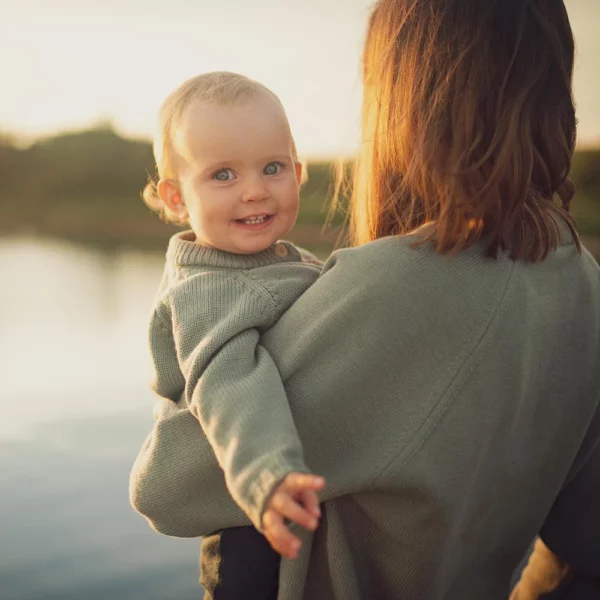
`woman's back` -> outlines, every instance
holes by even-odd
[[[581,466],[600,439],[600,269],[588,252],[579,255],[565,230],[566,242],[541,263],[486,258],[478,245],[448,260],[428,248],[409,249],[410,237],[389,238],[339,253],[323,276],[265,336],[265,345],[277,359],[306,451],[307,464],[327,476],[330,501],[325,504],[323,525],[315,535],[309,564],[307,543],[301,560],[283,564],[282,598],[426,598],[455,599],[507,598],[511,573],[542,525],[562,487]],[[550,517],[546,526],[567,543],[581,516],[576,508]],[[589,495],[600,494],[590,481]],[[593,549],[580,547],[582,555],[593,553]]]

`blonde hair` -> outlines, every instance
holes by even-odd
[[[362,151],[356,164],[350,208],[351,242],[359,245],[383,236],[409,233],[430,221],[429,236],[440,253],[458,252],[485,236],[489,256],[506,249],[512,257],[535,262],[544,258],[560,241],[557,218],[565,220],[580,248],[574,221],[568,210],[575,190],[568,177],[576,136],[576,123],[572,92],[574,41],[563,1],[449,0],[378,0],[370,19],[363,57],[364,94]],[[555,195],[560,199],[560,207],[554,204]]]
[[[144,202],[165,221],[180,224],[186,222],[167,207],[158,194],[157,185],[159,180],[163,178],[176,179],[175,159],[176,155],[174,139],[186,109],[195,102],[202,101],[227,106],[254,99],[262,95],[272,99],[285,111],[278,96],[262,84],[240,74],[228,72],[211,72],[188,79],[169,95],[163,103],[159,111],[158,125],[153,144],[153,149],[156,165],[156,175],[148,177],[148,182],[141,194]],[[295,143],[292,137],[292,151],[294,160],[298,161]],[[303,163],[303,176],[307,173]]]

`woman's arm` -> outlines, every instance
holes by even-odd
[[[189,410],[184,396],[177,402],[158,397],[154,408],[155,424],[138,453],[130,474],[129,487],[130,501],[134,509],[147,519],[152,528],[166,535],[178,537],[194,537],[206,535],[225,528],[250,525],[249,519],[228,493],[223,472],[218,465],[215,455],[198,421]]]
[[[570,566],[563,561],[556,555],[538,538],[535,543],[533,551],[519,581],[510,595],[510,600],[537,600],[543,595],[556,590],[571,571]]]

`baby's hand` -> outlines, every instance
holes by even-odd
[[[302,473],[289,473],[275,490],[268,503],[262,519],[264,534],[274,550],[288,558],[296,558],[301,544],[299,539],[291,533],[285,523],[285,519],[292,521],[310,530],[316,529],[320,515],[319,502],[316,492],[324,487],[325,481],[323,477]]]

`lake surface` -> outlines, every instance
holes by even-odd
[[[0,599],[5,600],[134,600],[200,599],[197,562],[199,541],[169,538],[156,533],[129,505],[127,485],[130,466],[152,423],[152,395],[147,386],[148,361],[146,346],[147,317],[162,271],[163,255],[137,252],[104,253],[66,243],[28,238],[0,239],[0,359],[2,383],[0,394]]]

